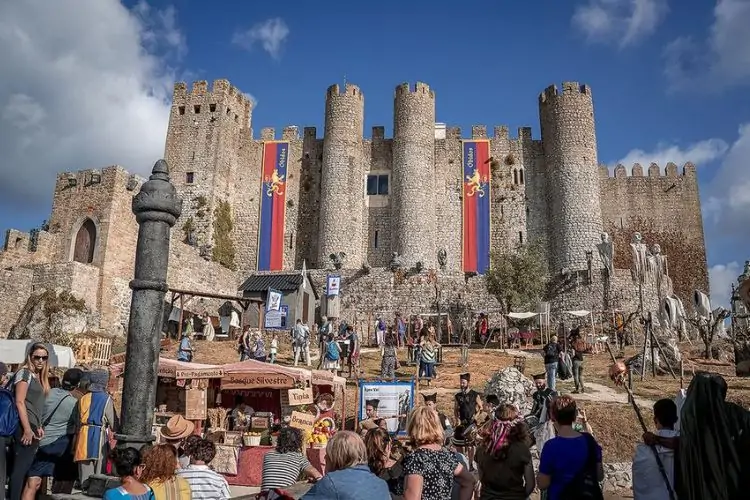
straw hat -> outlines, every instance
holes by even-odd
[[[194,423],[186,419],[181,415],[175,415],[169,419],[165,426],[162,427],[161,431],[161,435],[164,439],[172,441],[186,438],[193,433],[195,427]]]

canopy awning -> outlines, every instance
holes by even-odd
[[[172,359],[159,357],[158,374],[159,377],[178,379],[196,379],[219,378],[223,377],[225,373],[222,366],[179,361]],[[125,362],[110,365],[109,369],[112,376],[121,376],[124,372]]]
[[[541,313],[535,312],[510,312],[512,313],[507,313],[506,316],[513,319],[528,319],[539,315]]]
[[[0,339],[0,346],[1,360],[7,364],[21,364],[26,361],[28,347],[36,341],[28,339]],[[76,365],[76,361],[74,353],[70,347],[46,343],[45,345],[49,353],[49,358],[48,363],[50,367],[68,368],[72,368]]]
[[[572,311],[565,311],[566,314],[569,314],[578,317],[582,317],[587,316],[591,314],[591,311],[583,310],[576,310]]]
[[[288,367],[275,364],[266,363],[254,360],[246,360],[225,365],[221,365],[226,375],[231,374],[244,374],[242,373],[255,374],[260,373],[273,375],[274,374],[284,375],[292,378],[296,381],[303,382],[311,382],[311,371],[304,369],[292,367]]]

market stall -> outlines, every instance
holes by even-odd
[[[223,367],[205,364],[183,362],[165,358],[159,358],[158,371],[158,378],[153,426],[154,435],[159,438],[161,428],[173,415],[180,414],[195,424],[197,432],[201,432],[207,417],[209,401],[213,401],[218,387],[218,381],[224,374]],[[120,388],[125,367],[125,362],[110,364],[110,389],[114,391]]]
[[[275,432],[284,416],[292,415],[292,404],[299,393],[311,391],[311,373],[307,370],[259,362],[253,359],[222,366],[224,373],[220,383],[220,389],[215,400],[216,408],[209,410],[210,438],[217,442],[217,458],[211,463],[215,470],[223,474],[230,485],[257,486],[261,485],[263,456],[274,448]]]
[[[322,474],[326,474],[325,448],[328,438],[341,428],[346,419],[346,379],[324,370],[312,370],[312,393],[314,402],[315,420],[311,433],[308,438],[308,447],[306,451],[307,457],[311,464]],[[340,403],[340,413],[336,412],[337,403]]]

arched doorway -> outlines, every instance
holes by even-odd
[[[94,253],[96,242],[96,227],[94,223],[91,219],[87,218],[83,223],[78,231],[76,236],[73,257],[73,261],[88,264],[93,262]]]

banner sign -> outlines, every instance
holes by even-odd
[[[340,275],[327,275],[326,296],[338,296],[340,291],[340,283],[341,279]]]
[[[287,170],[289,142],[267,141],[263,143],[263,151],[260,202],[260,217],[259,226],[257,270],[262,271],[279,271],[283,269]]]
[[[316,416],[306,413],[294,411],[291,414],[289,426],[295,428],[312,433],[316,420]]]
[[[267,330],[284,330],[288,328],[287,323],[289,305],[281,305],[279,311],[268,311],[264,316],[264,328]]]
[[[267,297],[266,312],[273,311],[279,311],[281,306],[282,296],[282,292],[269,288],[267,293]]]
[[[463,210],[462,253],[463,271],[483,274],[490,268],[490,181],[491,177],[489,140],[462,140]]]
[[[263,388],[290,388],[294,386],[295,381],[293,377],[283,374],[268,374],[246,373],[231,373],[224,376],[221,380],[221,390]]]
[[[358,409],[359,421],[367,418],[365,409],[368,403],[373,403],[377,407],[376,414],[378,418],[385,418],[390,433],[396,433],[400,435],[406,435],[406,428],[407,416],[414,405],[415,385],[413,381],[373,382],[359,381],[359,393]]]
[[[288,401],[290,406],[296,406],[309,404],[313,404],[314,400],[312,388],[309,387],[304,389],[290,389],[287,391],[288,395]]]
[[[188,420],[205,420],[207,415],[207,391],[203,389],[190,389],[185,391],[185,418]]]
[[[189,369],[175,369],[175,379],[197,379],[220,378],[224,376],[224,372],[223,368],[217,368]]]

